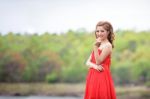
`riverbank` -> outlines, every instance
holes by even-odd
[[[34,96],[68,96],[79,97],[83,97],[84,93],[85,84],[83,83],[74,84],[66,83],[49,84],[47,83],[0,83],[0,95],[3,96],[29,96],[33,95]],[[118,99],[127,99],[128,96],[128,99],[149,99],[150,97],[150,88],[143,86],[117,86],[115,87]]]

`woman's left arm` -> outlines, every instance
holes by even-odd
[[[106,44],[104,48],[102,50],[101,54],[99,56],[98,50],[98,46],[94,46],[94,54],[96,62],[97,65],[101,64],[110,53],[111,55],[112,49],[112,48],[111,44]]]

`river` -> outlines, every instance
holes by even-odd
[[[55,96],[57,97],[49,96],[0,96],[0,99],[83,99],[83,97],[68,97],[70,96],[59,97]]]

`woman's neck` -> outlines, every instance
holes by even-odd
[[[108,39],[103,39],[105,40],[102,40],[101,44],[105,44],[105,43],[109,42]]]

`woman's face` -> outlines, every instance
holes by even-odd
[[[99,38],[100,36],[101,40],[107,39],[108,33],[109,32],[102,27],[104,26],[97,26],[95,33],[96,33],[96,37]]]

